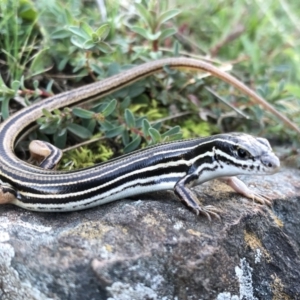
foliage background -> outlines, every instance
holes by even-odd
[[[1,114],[4,119],[23,106],[58,93],[105,78],[131,66],[164,57],[184,55],[201,59],[207,59],[221,67],[230,65],[234,69],[230,72],[255,90],[300,126],[299,107],[300,90],[299,85],[299,33],[298,24],[299,6],[296,1],[225,0],[199,1],[188,0],[160,1],[126,1],[42,0],[33,2],[24,0],[7,0],[0,3],[0,61],[1,73],[0,88]],[[62,148],[72,148],[74,144],[81,143],[84,147],[68,152],[63,161],[61,168],[84,167],[134,149],[158,142],[230,131],[241,131],[268,137],[274,141],[297,142],[297,135],[282,124],[278,119],[251,102],[227,84],[210,77],[204,77],[200,74],[173,72],[167,72],[150,77],[96,103],[82,108],[67,108],[62,111],[44,112],[45,116],[38,121],[40,130],[30,134],[29,139],[39,138],[47,140]],[[223,100],[213,95],[207,87],[218,93]],[[26,148],[29,142],[22,142],[18,148]],[[101,138],[101,143],[89,142]]]

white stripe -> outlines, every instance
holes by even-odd
[[[105,193],[94,196],[80,201],[76,201],[65,203],[59,204],[27,203],[17,200],[17,199],[11,203],[27,209],[42,211],[49,211],[53,210],[62,211],[69,211],[78,210],[84,208],[88,208],[92,207],[135,195],[149,192],[154,191],[172,189],[177,181],[161,182],[153,184],[145,185],[141,185],[157,180],[157,176],[148,178],[141,179],[137,179],[133,181],[125,183],[124,184]],[[181,178],[185,176],[185,173],[174,173],[170,174],[166,174],[163,178],[170,178],[174,177]]]

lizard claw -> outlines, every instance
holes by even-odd
[[[200,213],[206,216],[210,222],[212,219],[213,216],[219,220],[221,220],[219,213],[221,213],[221,210],[211,205],[207,205],[209,206],[200,207],[202,206],[193,207],[193,209],[198,216]]]
[[[251,196],[249,195],[253,200],[254,201],[255,201],[263,205],[266,205],[271,206],[272,204],[272,199],[259,193],[254,192],[253,191]]]

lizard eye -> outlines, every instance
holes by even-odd
[[[238,156],[241,158],[246,159],[250,157],[251,157],[250,153],[247,151],[241,148],[238,148],[237,151]]]

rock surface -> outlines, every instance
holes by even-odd
[[[279,174],[263,177],[240,177],[255,190],[269,195],[275,200],[272,208],[264,207],[235,194],[226,186],[217,182],[208,183],[198,188],[200,198],[205,205],[213,205],[223,210],[221,221],[217,220],[210,222],[203,216],[197,216],[176,200],[172,192],[155,193],[138,197],[136,201],[128,200],[120,201],[84,211],[69,213],[34,213],[9,205],[0,207],[0,298],[16,300],[21,299],[54,299],[165,300],[175,299],[182,300],[216,299],[220,300],[289,299],[300,299],[300,170],[283,169]]]

